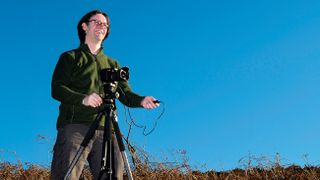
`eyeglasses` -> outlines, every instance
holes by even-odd
[[[108,24],[95,19],[91,19],[93,20],[89,20],[88,22],[95,22],[93,23],[97,26],[100,26],[106,29],[110,26]]]

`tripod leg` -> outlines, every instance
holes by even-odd
[[[103,149],[102,163],[101,168],[98,179],[101,180],[112,180],[112,172],[113,174],[112,167],[112,142],[108,140],[107,140],[103,146],[104,151]]]
[[[102,154],[101,168],[98,179],[103,179],[112,180],[112,138],[111,119],[111,108],[107,109],[106,110],[106,118],[104,126],[104,129]]]
[[[76,165],[85,148],[81,146],[79,150],[78,150],[76,155],[74,159],[73,159],[71,164],[70,165],[68,170],[64,178],[64,180],[67,180],[69,177],[72,171]]]
[[[95,130],[98,128],[99,124],[100,121],[103,114],[104,113],[99,113],[96,118],[95,120],[91,125],[87,133],[84,138],[78,151],[75,157],[72,161],[65,176],[64,175],[64,180],[67,180],[69,177],[76,164],[78,163],[79,159],[81,156],[83,152],[94,135],[95,134]]]
[[[122,138],[120,129],[118,123],[116,114],[114,112],[114,115],[112,121],[115,133],[119,147],[122,157],[126,170],[127,175],[129,180],[133,180],[133,178],[130,166],[128,160],[128,159],[125,152],[125,148]]]
[[[129,164],[127,156],[125,151],[122,151],[121,153],[125,166],[127,174],[129,180],[133,180],[132,172]]]

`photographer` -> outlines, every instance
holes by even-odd
[[[57,122],[57,128],[58,132],[54,150],[51,169],[52,179],[57,180],[63,179],[67,171],[69,166],[75,155],[90,125],[95,119],[98,113],[102,108],[104,92],[103,85],[99,76],[99,70],[107,68],[120,68],[118,62],[105,55],[103,51],[102,44],[107,37],[110,31],[110,23],[107,14],[98,10],[94,10],[82,17],[77,26],[80,43],[79,48],[62,53],[54,70],[51,86],[52,90],[52,97],[61,102],[59,109],[59,114]],[[89,143],[70,175],[70,180],[79,179],[85,164],[86,160],[88,160],[94,179],[97,179],[100,171],[101,165],[103,134],[103,128],[105,117],[103,117],[100,122],[100,126],[96,131],[94,136]],[[132,92],[130,87],[127,81],[119,81],[117,85],[117,90],[120,94],[119,100],[125,105],[131,107],[142,107],[148,109],[156,108],[159,105],[153,102],[157,100],[151,96],[140,96]],[[116,139],[112,137],[114,157],[113,166],[115,170],[113,173],[114,179],[123,179],[123,174],[124,166]]]

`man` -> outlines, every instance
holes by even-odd
[[[110,24],[108,16],[100,11],[96,10],[88,13],[79,21],[77,28],[80,41],[80,47],[76,49],[62,53],[59,59],[53,74],[52,83],[52,97],[61,102],[59,109],[59,114],[57,122],[57,127],[58,131],[57,138],[54,148],[53,158],[51,167],[52,179],[57,180],[63,179],[71,162],[74,158],[86,133],[90,125],[95,119],[98,113],[102,108],[104,92],[102,83],[99,76],[99,70],[107,68],[120,68],[119,64],[103,53],[102,43],[107,37],[110,31]],[[88,160],[94,179],[98,178],[101,166],[103,132],[103,128],[105,117],[103,117],[100,123],[100,127],[96,131],[94,136],[86,148],[79,161],[71,173],[70,180],[79,179],[85,164],[86,160]],[[142,107],[148,109],[152,109],[157,107],[156,99],[151,96],[140,96],[132,92],[128,82],[119,80],[117,90],[120,94],[119,100],[128,107]],[[115,171],[113,175],[115,179],[122,179],[124,166],[116,139],[113,136],[114,165]]]

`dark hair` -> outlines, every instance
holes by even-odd
[[[104,39],[103,38],[103,42],[108,36],[110,32],[110,22],[109,18],[107,14],[99,10],[93,10],[82,17],[77,26],[78,34],[79,39],[81,44],[84,44],[85,42],[85,38],[86,34],[82,27],[83,22],[84,23],[88,24],[88,22],[92,16],[96,15],[97,14],[102,14],[106,18],[108,26],[106,35]]]

